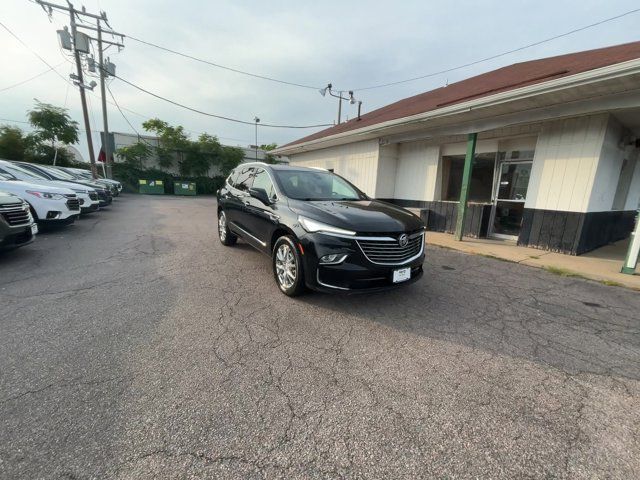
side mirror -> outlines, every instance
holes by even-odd
[[[261,188],[250,188],[249,191],[249,195],[252,197],[257,199],[263,203],[263,204],[267,205],[271,204],[271,202],[265,189]]]

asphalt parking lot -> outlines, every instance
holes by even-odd
[[[640,476],[640,294],[632,291],[554,275],[541,270],[430,247],[423,280],[386,294],[344,297],[312,294],[291,300],[280,293],[273,280],[269,260],[243,243],[227,249],[216,240],[215,199],[129,196],[102,213],[82,219],[70,228],[41,234],[34,244],[0,258],[0,478],[328,478],[364,479],[467,478],[636,478]]]

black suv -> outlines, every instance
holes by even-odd
[[[274,274],[278,285],[285,294],[292,296],[302,293],[305,287],[326,292],[353,292],[383,289],[416,281],[423,273],[425,225],[419,217],[399,207],[370,198],[342,177],[322,169],[252,163],[239,166],[227,178],[225,186],[218,191],[218,229],[221,242],[227,246],[233,245],[240,236],[251,245],[271,257]]]

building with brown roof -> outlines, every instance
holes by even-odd
[[[468,191],[469,201],[464,221],[464,235],[514,239],[520,244],[573,254],[580,254],[627,236],[631,230],[640,199],[640,168],[638,158],[640,143],[640,42],[626,44],[515,64],[402,100],[280,147],[276,152],[290,157],[291,164],[331,169],[351,181],[371,196],[406,206],[422,209],[430,230],[454,232],[460,204],[465,156],[470,138],[476,140]]]

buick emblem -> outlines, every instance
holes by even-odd
[[[398,239],[399,246],[402,247],[406,247],[408,243],[408,237],[406,234],[402,234]]]

